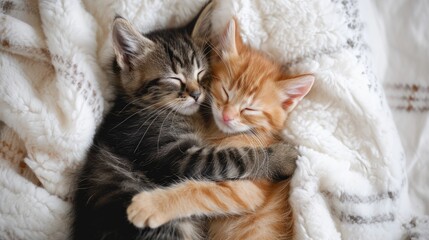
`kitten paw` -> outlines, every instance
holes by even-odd
[[[163,200],[158,196],[155,191],[150,191],[146,192],[142,192],[138,194],[133,197],[132,202],[127,209],[128,220],[136,226],[136,227],[141,228],[148,227],[152,228],[156,228],[166,223],[171,220],[168,216],[163,213],[166,209],[163,205]]]

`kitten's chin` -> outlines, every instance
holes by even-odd
[[[196,113],[199,109],[200,105],[198,103],[194,102],[194,103],[187,105],[181,107],[180,110],[178,110],[181,114],[186,115],[191,115]]]

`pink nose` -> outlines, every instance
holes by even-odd
[[[228,122],[234,119],[232,118],[234,117],[232,117],[226,113],[223,113],[223,120],[224,122]]]

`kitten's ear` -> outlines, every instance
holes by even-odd
[[[112,35],[113,39],[113,44],[114,50],[118,64],[122,70],[128,70],[132,67],[134,59],[138,56],[145,53],[149,52],[154,43],[150,40],[138,32],[132,25],[132,24],[125,19],[119,16],[116,16],[113,23]]]
[[[236,20],[235,17],[234,18],[230,20],[220,40],[220,44],[222,52],[223,57],[238,55],[241,49],[243,44],[242,39],[240,34],[240,30]]]
[[[211,1],[209,1],[192,21],[188,24],[187,28],[190,33],[192,38],[197,41],[201,41],[206,42],[211,38],[211,32],[212,28],[211,21],[211,15],[214,7],[214,3]]]
[[[309,75],[303,75],[289,79],[283,80],[277,82],[277,87],[282,91],[283,95],[282,97],[283,107],[288,113],[295,108],[295,107],[302,98],[307,95],[313,85],[315,78],[313,75],[307,74]]]

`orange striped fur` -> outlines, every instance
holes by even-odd
[[[303,94],[291,96],[289,91],[285,96],[285,88],[291,87],[286,83],[292,79],[286,75],[279,64],[274,62],[262,53],[243,44],[235,19],[229,25],[224,34],[224,38],[220,42],[220,49],[216,50],[212,60],[213,78],[211,85],[212,102],[214,118],[218,117],[216,111],[223,113],[224,109],[240,106],[235,116],[242,124],[252,127],[254,135],[242,135],[224,138],[224,145],[233,144],[239,141],[241,136],[241,143],[253,146],[266,146],[279,140],[279,136],[284,126],[287,115],[310,89],[313,82],[313,76],[300,76],[293,78],[298,81],[309,79],[309,83],[296,91]],[[288,201],[289,191],[289,180],[276,183],[258,181],[248,182],[249,186],[253,183],[256,190],[252,190],[254,194],[264,193],[264,202],[259,205],[259,199],[254,197],[246,199],[249,202],[258,205],[256,210],[246,214],[214,218],[211,221],[209,229],[209,239],[221,240],[252,239],[258,240],[269,239],[293,239],[293,213]],[[240,185],[232,183],[230,191],[240,196],[244,190]],[[222,129],[222,123],[218,119],[218,127]],[[250,114],[246,114],[246,108],[251,108]]]
[[[213,78],[211,84],[213,120],[209,125],[205,133],[205,138],[213,144],[224,146],[267,146],[278,141],[288,114],[309,91],[314,79],[312,75],[304,75],[292,78],[286,75],[279,64],[274,62],[260,52],[249,47],[242,42],[236,22],[232,20],[214,53],[212,60]],[[294,236],[293,225],[293,215],[288,199],[290,189],[288,180],[275,183],[262,180],[245,180],[218,182],[202,181],[193,181],[189,180],[164,189],[159,189],[139,194],[132,200],[140,202],[145,210],[142,216],[149,227],[156,227],[173,219],[192,216],[211,216],[208,233],[210,239],[221,240],[253,239],[257,240],[270,239],[290,239]],[[235,125],[228,126],[222,119],[223,115],[233,119]],[[247,126],[252,133],[238,133]],[[236,134],[228,135],[229,131]]]

